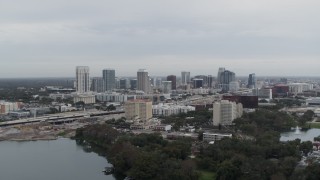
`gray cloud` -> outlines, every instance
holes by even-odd
[[[317,48],[320,44],[320,25],[317,21],[320,15],[318,9],[320,2],[316,0],[264,0],[260,1],[252,0],[203,0],[199,1],[185,0],[164,0],[160,1],[140,0],[120,0],[116,1],[106,0],[70,0],[66,1],[32,0],[25,1],[21,0],[0,1],[0,77],[51,76],[74,76],[74,67],[78,65],[89,65],[93,75],[100,75],[102,68],[115,67],[119,76],[135,75],[137,69],[144,68],[149,69],[150,73],[156,75],[179,74],[181,70],[189,70],[194,74],[216,74],[218,67],[223,66],[234,70],[237,74],[244,75],[253,72],[263,75],[307,75],[318,76],[319,59],[320,53]]]

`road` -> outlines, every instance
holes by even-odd
[[[0,126],[7,126],[21,124],[35,123],[38,122],[49,121],[65,119],[72,118],[93,117],[98,116],[102,116],[112,114],[122,114],[125,112],[121,111],[114,111],[110,112],[100,111],[77,111],[73,112],[68,112],[55,114],[33,118],[29,118],[18,120],[2,122],[1,121]]]

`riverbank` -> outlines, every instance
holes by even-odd
[[[0,141],[28,141],[49,140],[55,140],[59,138],[60,137],[64,137],[69,138],[74,136],[75,134],[76,129],[83,127],[89,123],[83,123],[73,122],[75,123],[57,125],[53,125],[48,123],[40,123],[28,125],[21,125],[5,127],[1,127],[0,130]]]

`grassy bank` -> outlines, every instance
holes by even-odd
[[[309,122],[311,123],[308,123],[308,127],[310,124],[310,128],[313,128],[320,129],[320,123],[316,122],[316,123]]]
[[[216,177],[215,173],[207,171],[199,171],[200,175],[199,180],[212,180],[216,178]]]

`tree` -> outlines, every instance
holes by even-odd
[[[303,114],[302,119],[305,119],[305,121],[312,121],[313,118],[315,114],[312,110],[308,110]]]
[[[313,145],[311,141],[305,141],[307,142],[302,142],[299,147],[300,151],[301,151],[305,154],[307,154],[313,150]]]
[[[239,176],[241,172],[240,173],[240,169],[232,164],[231,161],[226,160],[220,165],[217,171],[217,179],[220,180],[234,180],[238,179]]]
[[[109,111],[110,111],[116,110],[116,108],[112,103],[111,105],[107,106],[106,110]]]
[[[143,154],[141,155],[140,155],[136,161],[135,161],[133,166],[129,173],[129,175],[135,179],[144,180],[155,179],[155,178],[160,167],[159,168],[159,163],[157,159],[153,156],[147,154]],[[160,159],[159,160],[160,162]]]
[[[78,107],[84,108],[85,104],[83,101],[79,101],[74,104]]]

